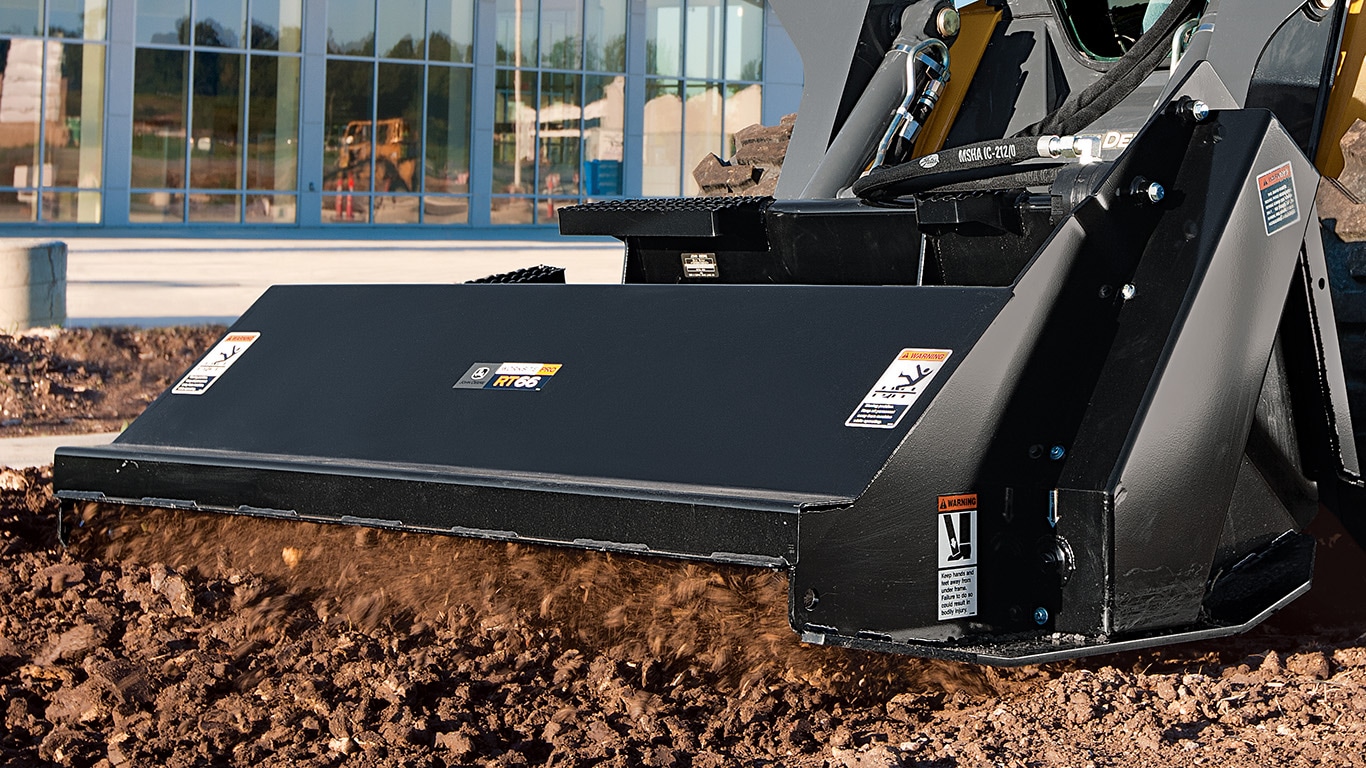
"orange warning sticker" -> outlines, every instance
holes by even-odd
[[[904,349],[897,358],[900,361],[917,361],[936,362],[943,363],[949,356],[952,352],[948,350]]]
[[[977,494],[971,493],[969,494],[961,494],[941,496],[938,497],[938,512],[977,509]]]

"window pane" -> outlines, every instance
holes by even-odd
[[[428,21],[429,47],[427,53],[428,58],[435,61],[472,62],[473,33],[473,0],[429,0]]]
[[[136,39],[138,43],[169,44],[189,44],[189,0],[137,0],[137,30]]]
[[[44,43],[40,40],[14,40],[0,39],[0,74],[4,87],[0,94],[0,185],[34,189],[39,183],[38,149],[40,123],[44,120],[41,96],[45,79],[48,90],[55,93],[59,75],[49,70],[45,76],[43,67]],[[31,190],[17,194],[9,192],[0,193],[0,216],[13,221],[30,221],[36,216],[37,194]],[[59,116],[49,109],[46,119],[51,124]]]
[[[300,58],[254,55],[251,59],[250,96],[248,100],[247,171],[247,188],[258,190],[296,190],[297,180],[300,75]]]
[[[721,78],[722,30],[722,15],[721,0],[689,0],[687,11],[685,66],[686,76],[692,78]]]
[[[322,222],[327,223],[364,223],[369,221],[370,200],[368,195],[346,193],[323,196]]]
[[[538,123],[539,157],[538,170],[539,176],[538,195],[577,196],[580,191],[581,169],[580,146],[582,141],[580,94],[582,76],[558,73],[544,73],[541,80],[542,86]]]
[[[542,0],[540,26],[541,66],[564,69],[580,69],[582,58],[581,30],[582,24],[580,7],[583,0]]]
[[[41,14],[42,4],[41,0],[0,0],[0,34],[37,35],[41,34]]]
[[[625,78],[621,76],[587,76],[586,81],[584,116],[584,172],[583,193],[588,196],[617,196],[622,194],[622,171],[624,124],[624,92]]]
[[[504,225],[517,224],[534,224],[534,199],[526,197],[493,197],[490,204],[490,220],[492,224]]]
[[[47,136],[46,161],[54,170],[54,178],[44,180],[44,184],[71,187],[99,188],[102,184],[104,83],[105,77],[105,48],[101,45],[65,44],[54,42],[50,44],[49,56],[60,56],[60,77],[65,86],[64,99],[55,102],[61,110],[57,122],[48,124]],[[50,103],[60,98],[51,88],[48,97]]]
[[[336,54],[361,55],[374,55],[376,0],[328,0],[328,52]]]
[[[135,56],[131,183],[134,188],[182,187],[184,183],[185,161],[185,124],[189,53],[184,51],[138,48]]]
[[[101,193],[94,191],[51,191],[45,193],[42,216],[43,221],[71,223],[101,223]]]
[[[678,196],[680,189],[681,159],[680,155],[682,120],[681,84],[675,81],[646,80],[647,98],[644,111],[642,154],[642,193],[646,196]]]
[[[460,224],[467,223],[468,219],[469,198],[461,196],[436,196],[428,195],[423,198],[423,222],[427,224]]]
[[[383,9],[378,21],[377,48],[380,56],[395,58],[420,58],[424,36],[425,0],[384,0]]]
[[[471,69],[431,66],[428,75],[428,102],[426,148],[426,170],[425,189],[430,192],[469,192],[469,158]]]
[[[494,141],[493,193],[529,192],[534,183],[535,137],[536,111],[534,105],[536,89],[536,73],[519,70],[499,70],[496,75]]]
[[[324,161],[324,182],[328,189],[343,192],[368,191],[370,187],[370,159],[372,152],[372,102],[374,65],[370,62],[331,60],[327,65]]]
[[[734,135],[745,128],[762,122],[762,86],[758,84],[750,85],[729,85],[725,103],[725,140],[723,150],[719,155],[725,159],[734,155],[737,148]]]
[[[537,0],[497,0],[496,9],[496,29],[497,63],[518,66],[533,66],[537,60]]]
[[[184,221],[184,194],[165,191],[148,193],[139,193],[130,195],[130,211],[129,220],[134,223],[168,223]]]
[[[253,0],[251,7],[251,20],[250,31],[252,48],[288,52],[299,52],[301,41],[301,0]]]
[[[189,199],[189,221],[200,223],[240,223],[241,219],[240,205],[241,197],[236,195],[202,194],[190,194]]]
[[[194,119],[190,126],[190,186],[196,189],[236,189],[242,186],[242,91],[246,57],[239,53],[219,53],[201,50],[194,59]]]
[[[374,222],[378,224],[416,224],[419,220],[420,202],[421,198],[416,195],[376,195],[373,201],[373,208]]]
[[[585,65],[587,69],[600,71],[621,72],[625,70],[626,5],[625,0],[587,0],[585,7]]]
[[[106,26],[107,10],[106,0],[49,0],[48,21],[49,34],[56,37],[102,40],[106,35]]]
[[[420,158],[422,119],[423,67],[419,65],[379,63],[376,106],[378,119],[375,132],[375,146],[374,191],[379,192],[413,192],[421,189]],[[379,206],[377,201],[375,213],[378,217]]]
[[[722,98],[720,88],[715,84],[688,83],[686,90],[686,101],[684,117],[685,132],[682,165],[685,196],[694,196],[700,191],[693,178],[692,171],[709,153],[722,154]]]
[[[244,47],[245,5],[244,0],[213,0],[213,2],[201,2],[198,7],[198,17],[195,28],[195,41],[197,45],[234,48]]]
[[[647,0],[646,5],[646,74],[673,76],[681,75],[682,35],[682,0]]]
[[[292,195],[247,195],[245,218],[246,223],[260,223],[293,224],[296,219],[296,198]]]
[[[726,0],[726,78],[734,80],[760,80],[762,75],[763,31],[763,11],[762,0]]]

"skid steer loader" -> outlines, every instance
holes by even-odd
[[[561,285],[563,274],[546,269],[474,285],[283,286],[269,289],[206,356],[109,446],[59,449],[53,483],[65,502],[106,502],[390,528],[737,564],[788,572],[791,625],[806,642],[1014,665],[1225,635],[1249,628],[1309,589],[1315,541],[1300,532],[1324,504],[1359,536],[1366,534],[1360,467],[1336,318],[1361,322],[1337,249],[1327,258],[1314,198],[1323,181],[1313,159],[1344,133],[1355,81],[1333,86],[1341,55],[1360,64],[1366,39],[1343,0],[980,0],[771,0],[805,62],[805,94],[775,198],[613,200],[562,210],[562,233],[614,235],[626,243],[623,285]]]

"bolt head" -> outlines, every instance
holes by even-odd
[[[1043,446],[1035,444],[1030,446],[1028,450],[1028,456],[1032,459],[1037,459],[1042,457],[1044,452]]]
[[[1064,447],[1060,445],[1055,445],[1050,448],[1049,455],[1050,459],[1056,461],[1061,460],[1066,455],[1066,451]]]
[[[1126,284],[1121,289],[1120,293],[1122,298],[1127,301],[1132,299],[1136,294],[1136,288],[1131,284]]]
[[[1037,607],[1033,613],[1033,618],[1036,624],[1041,626],[1047,623],[1050,617],[1048,610],[1043,607]]]
[[[1332,9],[1335,4],[1335,0],[1312,0],[1312,4],[1321,11],[1327,11]]]
[[[1202,122],[1209,117],[1210,111],[1208,104],[1200,100],[1195,100],[1190,105],[1190,114],[1193,120],[1197,122]]]
[[[1147,198],[1151,203],[1157,203],[1165,198],[1165,188],[1160,184],[1156,182],[1152,182],[1147,185],[1144,191]]]
[[[819,602],[819,596],[813,588],[808,588],[803,595],[803,607],[807,610],[811,610],[815,608]]]
[[[939,34],[944,37],[952,37],[957,35],[961,28],[961,19],[959,11],[954,8],[945,8],[940,10],[936,17],[936,28]]]

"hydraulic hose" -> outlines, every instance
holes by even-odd
[[[1094,83],[1080,93],[1069,98],[1056,110],[1041,121],[1022,129],[1017,136],[1035,136],[1043,134],[1069,134],[1085,129],[1130,95],[1170,54],[1171,39],[1195,6],[1205,0],[1175,0],[1158,18],[1152,27],[1140,37],[1136,44]]]
[[[1031,136],[994,140],[941,151],[895,166],[875,169],[853,184],[853,191],[856,196],[866,199],[882,197],[883,193],[893,188],[900,190],[923,177],[943,177],[963,174],[968,171],[1009,166],[1028,160],[1061,157],[1065,154],[1075,156],[1073,137],[1048,136],[1044,137]]]

